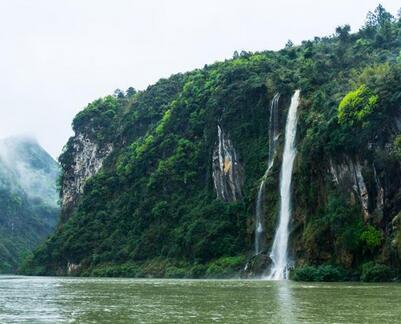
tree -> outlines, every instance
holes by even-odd
[[[370,11],[367,16],[366,27],[371,27],[375,28],[384,26],[386,23],[391,22],[395,18],[387,11],[386,11],[384,7],[380,4],[373,12]]]
[[[350,92],[343,98],[339,105],[338,110],[338,117],[339,123],[344,125],[351,126],[365,126],[365,124],[372,113],[378,101],[378,96],[373,94],[365,85],[361,85],[358,89]]]
[[[136,94],[137,92],[135,88],[131,87],[129,87],[126,91],[127,98],[128,97],[130,97]]]
[[[338,26],[336,29],[336,34],[339,38],[341,42],[345,42],[349,40],[349,35],[351,28],[349,24],[342,26]]]
[[[120,99],[124,98],[124,92],[122,90],[118,89],[116,89],[113,94],[114,96],[115,97]]]
[[[286,49],[291,48],[294,46],[294,45],[292,41],[290,40],[288,40],[285,46],[285,48],[288,48]]]

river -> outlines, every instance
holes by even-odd
[[[190,280],[82,278],[29,277],[15,276],[0,276],[0,323],[401,323],[401,284],[317,283],[299,283],[287,281],[229,280]]]

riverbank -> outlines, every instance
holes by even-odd
[[[94,266],[86,267],[82,265],[69,264],[65,269],[61,269],[57,272],[49,272],[44,267],[39,265],[34,267],[26,268],[22,267],[20,271],[20,275],[41,276],[62,276],[85,277],[136,278],[197,279],[214,279],[253,278],[253,274],[244,273],[244,268],[247,263],[247,257],[243,255],[234,257],[224,257],[217,259],[205,264],[197,263],[189,263],[172,259],[157,258],[141,262],[131,262],[119,264],[113,263],[98,264]],[[308,282],[393,282],[400,281],[401,276],[396,270],[384,265],[372,262],[368,262],[363,264],[360,269],[345,269],[339,266],[334,265],[306,266],[294,268],[290,272],[290,277],[293,281]],[[264,268],[259,269],[257,277],[261,277]],[[256,264],[256,268],[264,265]]]

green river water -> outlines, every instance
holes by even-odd
[[[0,323],[401,323],[401,284],[299,283],[288,281],[234,280],[191,280],[79,278],[27,277],[15,276],[0,276]]]

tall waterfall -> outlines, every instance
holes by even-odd
[[[273,262],[268,279],[273,280],[278,280],[287,279],[288,275],[288,250],[289,228],[289,224],[291,213],[291,186],[293,166],[296,154],[295,142],[298,118],[297,111],[300,99],[300,90],[296,90],[292,97],[285,128],[285,141],[282,164],[280,179],[280,203],[279,224],[277,228],[270,256]]]
[[[279,136],[278,119],[278,106],[280,95],[278,92],[273,98],[270,107],[269,126],[268,124],[269,134],[269,147],[268,166],[263,177],[258,191],[256,203],[255,236],[255,255],[260,254],[264,235],[263,220],[262,222],[263,215],[263,201],[265,189],[265,185],[266,179],[273,165],[276,152],[276,144]]]

